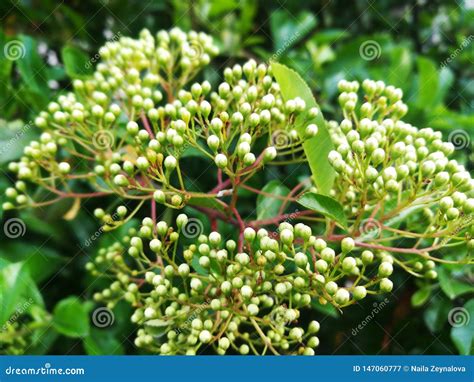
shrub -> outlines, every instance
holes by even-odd
[[[31,142],[20,161],[8,166],[20,179],[6,193],[5,209],[44,206],[65,198],[86,199],[111,195],[125,203],[114,209],[95,209],[95,215],[109,232],[141,215],[144,219],[113,245],[102,248],[86,268],[95,276],[111,280],[108,287],[94,295],[94,299],[111,309],[123,299],[135,308],[131,320],[139,327],[135,341],[136,346],[158,354],[195,354],[208,348],[217,353],[264,354],[313,354],[319,343],[319,323],[313,320],[303,326],[302,311],[311,309],[313,301],[342,309],[370,295],[389,293],[394,286],[390,278],[396,266],[428,283],[437,277],[436,263],[473,263],[469,257],[452,261],[435,256],[438,250],[447,246],[474,246],[472,223],[474,210],[473,181],[467,171],[454,160],[448,160],[454,145],[442,141],[442,134],[429,128],[419,129],[401,120],[407,111],[400,89],[370,80],[338,83],[343,120],[327,122],[299,75],[280,64],[257,64],[254,60],[223,70],[224,81],[213,90],[209,81],[190,83],[218,52],[210,36],[176,29],[158,32],[156,38],[144,29],[138,40],[127,38],[108,43],[99,51],[102,58],[92,79],[74,80],[74,92],[61,96],[36,118],[35,124],[44,131],[39,141]],[[295,183],[285,186],[286,179],[274,180],[261,190],[251,185],[267,169],[282,167],[291,174],[297,165],[306,169]],[[195,183],[205,171],[217,181],[206,190],[196,190]],[[240,199],[258,194],[256,212],[241,207]],[[35,200],[35,185],[51,193],[50,199]],[[167,210],[166,220],[157,221],[157,204]],[[206,165],[198,169],[190,163],[196,158]],[[203,231],[208,221],[212,232]],[[168,212],[177,210],[175,218]]]

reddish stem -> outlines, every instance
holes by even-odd
[[[231,185],[231,181],[232,180],[228,179],[219,184],[214,188],[210,191],[209,192],[210,194],[214,194],[219,192],[220,191],[224,189],[230,185]]]
[[[156,212],[156,203],[154,199],[152,197],[151,202],[151,215],[154,225],[154,229],[156,229],[156,217],[157,219]]]
[[[367,248],[383,250],[391,252],[406,253],[410,253],[421,254],[430,250],[430,248],[424,249],[425,250],[420,250],[413,248],[407,248],[389,247],[381,245],[366,243],[360,242],[356,242],[355,245],[360,247]]]
[[[151,127],[145,114],[143,112],[141,115],[141,119],[145,129],[149,134],[152,139],[156,138],[155,137]]]

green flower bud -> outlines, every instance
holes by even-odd
[[[335,300],[337,304],[342,305],[346,304],[350,299],[350,295],[348,291],[346,289],[342,288],[338,289],[334,297]]]
[[[321,256],[323,260],[330,264],[334,261],[335,255],[335,254],[334,250],[328,247],[326,248],[324,248],[321,252]]]
[[[392,281],[387,278],[383,278],[380,282],[380,284],[379,284],[381,292],[387,293],[392,291],[393,287],[393,285]]]
[[[331,281],[325,285],[325,288],[328,293],[328,294],[333,295],[337,292],[338,288],[338,286],[335,282]]]
[[[378,269],[378,275],[381,277],[385,277],[390,276],[393,272],[393,268],[392,264],[386,261],[385,261],[381,263]]]
[[[367,293],[367,291],[365,287],[363,286],[358,286],[353,289],[353,295],[354,299],[359,300],[360,300],[366,297]]]
[[[156,190],[153,195],[154,200],[159,203],[164,203],[166,199],[165,193],[164,192],[160,190]]]
[[[362,252],[362,261],[364,265],[366,265],[371,264],[374,258],[373,252],[366,250]]]
[[[228,162],[227,157],[223,154],[217,154],[214,160],[217,166],[222,169],[226,167],[227,167]]]
[[[256,234],[255,230],[249,227],[246,227],[244,231],[244,239],[249,242],[253,242],[253,241],[255,238]]]
[[[355,243],[353,239],[348,237],[342,240],[341,245],[342,252],[345,253],[351,252],[354,248],[355,247]]]

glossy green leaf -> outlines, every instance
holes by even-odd
[[[89,336],[89,319],[87,310],[78,297],[71,296],[59,302],[55,307],[53,313],[53,327],[60,333],[73,338]]]
[[[339,315],[337,310],[332,304],[328,303],[324,305],[319,302],[318,299],[312,299],[311,303],[311,307],[316,310],[326,315],[334,318],[338,318]]]
[[[316,117],[308,123],[315,123],[318,127],[318,131],[317,135],[304,141],[303,146],[312,174],[313,179],[320,193],[328,195],[334,183],[335,177],[335,172],[329,162],[328,157],[329,152],[334,148],[323,116],[321,110]],[[273,73],[280,86],[283,98],[287,100],[299,97],[305,101],[307,108],[315,107],[319,108],[310,89],[298,73],[291,69],[279,63],[272,63],[272,67]],[[296,121],[296,128],[300,136],[304,136],[306,125],[302,123],[306,116],[301,114]]]
[[[337,223],[343,228],[347,229],[347,218],[345,214],[342,206],[339,202],[332,198],[327,196],[310,192],[307,192],[299,198],[297,202],[301,205],[306,208],[317,212],[333,220]]]
[[[453,308],[449,313],[449,317],[448,319],[453,327],[452,327],[450,335],[453,342],[461,355],[474,355],[474,299],[471,299],[462,307]]]
[[[223,205],[218,199],[214,198],[210,198],[206,196],[202,195],[204,197],[194,196],[186,202],[190,205],[209,208],[220,211],[224,211],[225,210]]]
[[[426,326],[433,332],[439,332],[443,327],[447,320],[449,311],[452,307],[451,302],[445,297],[441,295],[433,298],[428,303],[423,316]]]
[[[21,48],[24,54],[16,61],[16,65],[24,83],[27,88],[33,91],[44,99],[48,100],[50,92],[48,85],[48,79],[46,69],[47,69],[47,65],[40,56],[37,50],[37,41],[27,35],[22,35],[18,37],[21,44]]]
[[[20,120],[8,122],[0,118],[0,146],[3,150],[0,150],[0,164],[4,164],[20,158],[23,154],[24,147],[37,136],[32,123],[26,123]]]
[[[420,307],[421,306],[427,302],[431,294],[431,288],[428,286],[426,286],[421,288],[414,293],[411,298],[411,302],[412,306],[416,307]]]
[[[418,76],[418,90],[417,105],[424,109],[429,108],[434,106],[437,100],[437,96],[439,88],[439,74],[436,66],[434,62],[421,56],[417,58]]]
[[[474,292],[474,287],[470,281],[466,277],[466,280],[459,279],[452,273],[446,268],[441,266],[438,270],[439,281],[441,288],[446,295],[451,299],[453,299],[464,294]]]
[[[107,330],[92,328],[89,336],[85,337],[83,342],[85,351],[89,355],[122,355],[125,353],[123,344],[118,339],[114,337],[114,333]]]
[[[24,262],[10,263],[4,259],[0,258],[0,319],[0,326],[6,322],[16,313],[19,315],[25,313],[33,304],[43,305],[42,297],[30,275],[27,267]]]
[[[173,320],[153,319],[148,321],[144,323],[150,333],[155,336],[160,336],[164,334],[167,330],[169,326],[173,324]]]
[[[413,63],[412,56],[407,48],[403,47],[395,47],[391,52],[391,63],[389,73],[388,82],[389,84],[406,90],[410,83],[411,82],[407,81],[412,72],[413,68]]]
[[[91,61],[87,55],[81,50],[73,46],[65,46],[61,51],[61,55],[65,68],[66,74],[72,78],[79,78],[83,79],[93,74],[93,66]]]
[[[283,8],[272,12],[270,19],[270,26],[272,34],[274,46],[274,51],[277,53],[282,50],[288,49],[310,32],[316,25],[317,21],[315,17],[311,12],[305,11],[301,12],[295,16],[291,13]]]
[[[283,200],[279,198],[273,198],[260,194],[259,193],[257,200],[257,218],[258,220],[270,218],[278,215],[279,210],[283,203]],[[262,191],[266,193],[278,196],[287,196],[290,190],[278,180],[272,180],[263,187]]]

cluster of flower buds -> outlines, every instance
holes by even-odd
[[[300,143],[318,134],[318,126],[309,122],[320,111],[316,108],[308,108],[301,98],[283,101],[278,84],[274,81],[270,67],[251,60],[224,70],[224,81],[213,91],[209,82],[187,84],[217,51],[209,36],[193,32],[185,33],[176,28],[168,32],[160,31],[155,38],[145,29],[137,40],[124,37],[118,41],[107,43],[100,51],[103,59],[91,79],[74,81],[74,92],[61,96],[36,118],[35,124],[45,131],[39,141],[33,141],[25,150],[21,160],[10,164],[10,169],[19,179],[37,184],[62,197],[66,196],[71,182],[81,180],[91,185],[101,194],[115,194],[123,198],[151,199],[154,194],[156,201],[174,208],[182,208],[193,195],[186,191],[181,170],[187,152],[193,150],[230,177],[252,175],[267,163],[278,163],[277,155],[285,159],[282,163],[305,160]],[[24,183],[19,184],[23,187],[8,190],[9,201],[4,204],[5,209],[47,204],[44,200],[39,204],[28,194]],[[295,126],[297,117],[302,113],[306,127],[303,134],[298,134]]]
[[[317,135],[323,127],[313,123],[320,110],[309,106],[300,98],[285,100],[269,66],[251,61],[223,70],[223,82],[213,89],[209,81],[189,82],[218,53],[209,36],[175,29],[153,36],[145,29],[138,40],[126,38],[106,44],[100,52],[103,59],[91,79],[74,81],[74,92],[61,96],[36,118],[36,125],[45,131],[25,148],[23,157],[8,168],[19,177],[13,187],[7,188],[4,209],[51,204],[60,199],[112,195],[139,204],[133,210],[121,205],[112,213],[99,208],[94,213],[108,231],[128,222],[150,200],[153,218],[145,218],[138,230],[132,228],[122,241],[102,249],[87,267],[96,276],[105,274],[115,280],[94,298],[112,308],[123,298],[136,308],[131,320],[139,326],[135,345],[162,354],[197,354],[210,347],[217,353],[264,354],[313,354],[319,343],[317,321],[303,329],[299,315],[315,301],[343,308],[371,295],[392,291],[393,285],[390,277],[395,266],[427,280],[436,278],[435,261],[446,261],[431,254],[445,247],[467,243],[470,250],[474,249],[474,184],[468,171],[456,161],[448,158],[455,148],[430,128],[418,129],[400,119],[408,112],[400,89],[370,80],[363,81],[364,103],[358,104],[359,82],[341,81],[339,98],[344,118],[341,123],[331,122],[327,125],[335,148],[327,157],[337,176],[330,196],[341,204],[346,225],[314,210],[300,211],[294,218],[312,222],[318,231],[326,224],[325,237],[314,236],[310,226],[285,222],[284,209],[313,187],[305,179],[283,198],[278,216],[246,223],[237,203],[239,186],[266,198],[269,194],[244,184],[265,165],[306,162],[302,142]],[[219,232],[193,237],[188,217],[181,213],[176,220],[176,230],[163,221],[156,223],[156,203],[174,209],[200,207],[217,227],[217,218],[240,229],[236,236],[225,240]],[[202,174],[181,171],[190,165],[190,156],[206,161],[217,181],[216,188],[197,191],[185,188]],[[28,184],[36,184],[56,195],[49,200],[35,201]],[[80,181],[95,189],[92,193],[71,192]],[[276,236],[261,227],[280,223]]]
[[[144,219],[139,230],[131,229],[121,242],[100,251],[94,262],[88,263],[87,268],[95,275],[112,275],[116,280],[107,288],[93,297],[111,308],[123,298],[136,308],[131,320],[140,326],[135,344],[161,354],[195,354],[211,346],[219,355],[228,352],[246,354],[250,351],[257,354],[268,352],[312,355],[320,340],[315,335],[319,329],[319,323],[313,320],[306,329],[301,327],[299,321],[301,310],[310,307],[312,299],[342,308],[352,304],[370,294],[390,292],[393,286],[390,277],[393,271],[393,257],[385,252],[359,251],[352,238],[345,238],[333,246],[313,235],[310,227],[300,222],[294,226],[286,222],[280,224],[278,236],[272,235],[265,229],[246,228],[244,232],[245,247],[239,252],[235,240],[226,240],[217,232],[199,236],[193,245],[183,246],[191,228],[187,226],[190,220],[184,213],[176,218],[176,230],[161,220],[155,225],[150,217]]]
[[[379,240],[383,239],[383,231],[395,229],[400,220],[396,217],[405,216],[407,212],[423,211],[407,227],[408,237],[414,238],[418,234],[431,243],[431,248],[448,243],[442,239],[450,236],[466,242],[473,248],[472,233],[462,236],[462,231],[472,226],[474,218],[474,181],[467,170],[454,159],[449,159],[455,148],[452,143],[443,141],[441,133],[429,128],[419,129],[399,119],[407,112],[407,106],[401,102],[402,91],[392,86],[387,86],[381,81],[364,80],[362,84],[364,104],[358,105],[359,83],[342,80],[339,84],[341,94],[339,98],[345,117],[340,123],[330,122],[329,127],[335,148],[327,158],[338,175],[332,194],[344,207],[347,214],[354,223],[352,233],[366,234],[364,224],[368,224]],[[403,237],[403,231],[391,230],[392,241],[394,235]],[[415,271],[421,271],[420,264],[416,261]]]

